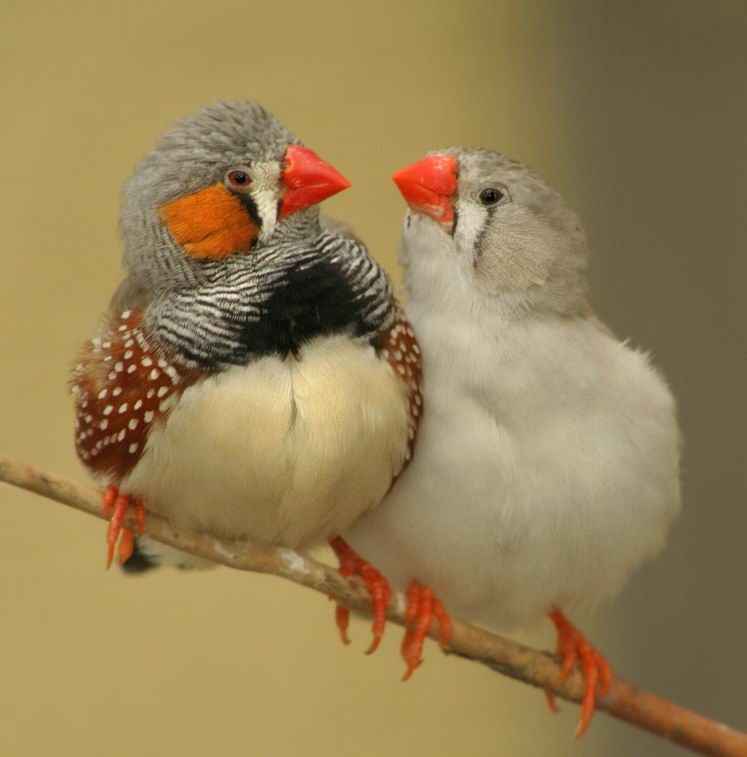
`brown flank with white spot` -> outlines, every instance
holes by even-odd
[[[76,412],[76,447],[81,460],[96,474],[106,479],[119,480],[135,466],[143,453],[151,427],[165,418],[183,391],[203,375],[202,371],[166,355],[163,350],[149,343],[141,328],[141,312],[126,311],[107,322],[99,335],[85,344],[71,382]]]
[[[421,370],[421,359],[420,350],[412,328],[402,309],[397,307],[394,321],[389,329],[379,334],[379,345],[382,357],[388,361],[395,374],[406,387],[408,399],[408,443],[403,470],[412,458],[422,409]]]

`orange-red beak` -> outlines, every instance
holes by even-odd
[[[433,155],[425,158],[395,173],[391,177],[413,211],[425,214],[447,227],[452,227],[454,216],[452,198],[457,188],[457,158],[451,155]]]
[[[279,216],[283,217],[316,204],[351,186],[350,182],[326,162],[322,160],[309,148],[298,145],[291,145],[286,149],[285,164],[282,179],[287,189],[280,208]]]

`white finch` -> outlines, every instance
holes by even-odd
[[[392,177],[409,204],[402,244],[410,302],[406,309],[422,350],[424,411],[414,458],[382,505],[362,516],[344,536],[401,590],[414,577],[431,587],[452,614],[492,629],[504,631],[530,626],[549,613],[558,630],[558,648],[567,672],[578,658],[586,680],[578,736],[586,729],[594,710],[596,691],[607,686],[612,672],[602,657],[564,617],[565,610],[588,610],[617,594],[636,566],[662,549],[668,528],[680,508],[678,463],[680,443],[673,396],[647,356],[615,338],[593,313],[587,300],[587,239],[578,218],[557,193],[522,164],[490,150],[453,148],[430,154]]]

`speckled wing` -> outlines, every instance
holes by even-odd
[[[404,385],[408,403],[408,444],[402,468],[396,475],[392,483],[404,470],[411,459],[414,450],[423,403],[421,385],[421,353],[414,332],[401,307],[397,306],[393,323],[379,334],[380,354],[391,366],[396,376]]]
[[[170,355],[149,340],[141,327],[142,313],[136,310],[126,310],[120,314],[107,319],[99,334],[85,344],[71,379],[71,385],[75,400],[76,422],[76,449],[83,463],[98,477],[107,481],[117,481],[131,471],[141,457],[150,432],[154,425],[163,422],[183,391],[202,377],[204,372],[178,356]]]

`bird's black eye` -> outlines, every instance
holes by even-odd
[[[486,206],[494,205],[500,202],[506,195],[505,191],[496,187],[489,187],[480,191],[479,198],[482,204]]]
[[[245,187],[251,182],[250,178],[247,172],[240,170],[233,170],[227,173],[227,179],[230,184],[236,187]]]

